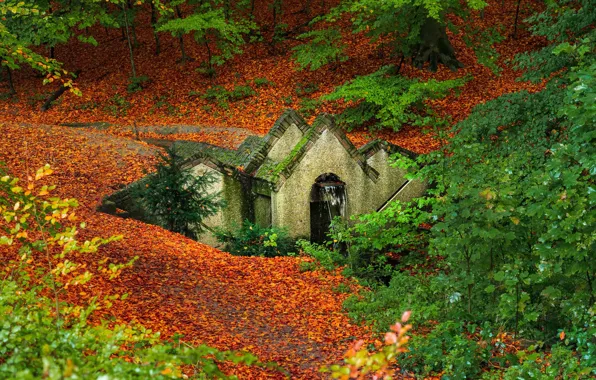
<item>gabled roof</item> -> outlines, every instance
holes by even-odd
[[[227,149],[206,143],[187,141],[177,141],[172,144],[173,149],[184,159],[183,167],[193,167],[199,164],[204,164],[226,175],[235,175],[239,174],[251,176],[256,180],[254,184],[260,188],[267,189],[279,189],[291,175],[306,154],[316,143],[325,130],[333,134],[351,157],[374,182],[380,174],[366,162],[372,156],[383,148],[389,153],[397,152],[413,158],[415,154],[398,146],[386,142],[382,140],[375,140],[358,149],[354,146],[341,129],[336,124],[332,116],[327,114],[322,114],[317,117],[311,127],[295,110],[287,109],[275,123],[265,137],[251,136],[247,137],[237,150]],[[292,150],[283,160],[278,162],[267,156],[291,125],[295,125],[302,132],[303,136],[297,143]],[[108,196],[106,200],[114,201],[119,204],[129,200],[133,189],[144,184],[148,177],[146,177]]]
[[[247,137],[237,150],[231,150],[209,144],[186,141],[178,141],[173,145],[177,152],[186,160],[185,166],[192,166],[202,163],[222,172],[231,175],[235,172],[240,171],[258,180],[273,189],[279,189],[291,175],[302,159],[315,144],[324,131],[328,131],[333,134],[351,157],[373,181],[377,180],[379,173],[367,163],[367,159],[382,149],[390,153],[398,152],[413,158],[416,154],[382,140],[375,140],[358,149],[349,140],[341,128],[337,126],[332,115],[322,114],[317,117],[311,126],[294,110],[288,109],[277,121],[265,137],[251,136]],[[291,125],[295,125],[302,133],[303,137],[297,143],[289,154],[281,161],[275,161],[269,157],[269,153]]]
[[[258,163],[258,167],[252,172],[247,172],[255,177],[271,183],[276,189],[280,188],[291,175],[302,159],[306,154],[315,144],[324,131],[328,131],[333,134],[351,157],[373,181],[377,180],[379,173],[367,164],[365,156],[355,147],[340,128],[335,123],[334,118],[327,114],[321,114],[315,120],[312,126],[308,127],[303,137],[296,145],[290,153],[280,162],[276,162],[267,157],[266,153],[262,153],[265,157]],[[255,164],[256,160],[250,163]]]

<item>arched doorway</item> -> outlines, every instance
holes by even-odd
[[[330,228],[331,221],[337,216],[345,217],[347,204],[346,185],[338,176],[332,173],[324,173],[317,178],[312,186],[310,196],[310,214],[311,236],[311,241],[319,243],[323,243],[326,239]]]

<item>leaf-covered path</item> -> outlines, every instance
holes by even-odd
[[[57,184],[60,196],[77,198],[82,205],[79,218],[87,222],[87,228],[81,232],[82,238],[123,234],[125,239],[102,248],[98,253],[84,258],[92,263],[108,256],[110,262],[124,262],[137,255],[139,259],[132,268],[125,271],[114,281],[103,280],[100,276],[88,286],[72,289],[69,296],[81,300],[111,294],[130,294],[126,301],[116,301],[112,308],[97,311],[104,319],[123,322],[138,321],[168,338],[177,333],[183,335],[182,341],[192,343],[204,342],[222,349],[245,349],[256,354],[264,361],[276,361],[290,372],[292,378],[318,378],[317,370],[321,365],[339,361],[345,349],[354,337],[365,337],[370,334],[361,327],[352,325],[340,306],[347,295],[334,292],[333,288],[345,281],[340,275],[315,271],[299,272],[299,258],[261,258],[235,257],[165,230],[129,219],[123,219],[99,213],[95,209],[102,197],[122,184],[138,179],[154,163],[153,147],[128,139],[118,139],[99,133],[59,127],[0,124],[0,161],[6,162],[9,171],[21,177],[48,162],[56,171],[46,181]],[[284,377],[279,373],[253,368],[230,368],[242,378]]]

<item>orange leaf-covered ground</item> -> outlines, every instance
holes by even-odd
[[[63,127],[38,127],[3,124],[0,128],[0,160],[5,162],[11,172],[22,178],[44,164],[49,162],[56,171],[47,181],[58,184],[57,195],[77,198],[82,203],[79,218],[87,222],[87,228],[81,232],[81,239],[122,234],[124,239],[104,247],[96,254],[84,258],[91,263],[108,256],[111,262],[123,263],[138,254],[139,260],[112,282],[99,278],[73,291],[83,299],[94,296],[129,293],[129,299],[99,312],[104,319],[128,322],[135,320],[147,327],[160,332],[167,338],[176,333],[184,335],[183,341],[193,343],[202,342],[223,349],[243,349],[255,353],[264,361],[274,361],[290,371],[292,378],[317,379],[320,365],[337,362],[352,339],[370,335],[366,329],[352,325],[340,306],[347,295],[336,293],[331,289],[347,281],[336,273],[313,271],[301,273],[299,269],[300,258],[280,258],[236,257],[168,231],[130,219],[123,219],[94,211],[102,197],[111,192],[120,182],[136,180],[154,163],[153,149],[142,143],[126,141]],[[279,373],[252,368],[232,368],[242,378],[282,378]]]
[[[336,70],[324,69],[315,72],[295,71],[290,48],[298,42],[291,40],[279,46],[275,55],[271,54],[263,42],[246,45],[243,53],[217,69],[217,78],[211,79],[195,71],[206,58],[206,50],[188,35],[185,44],[188,55],[196,60],[182,64],[176,63],[180,56],[178,44],[169,34],[161,34],[162,54],[154,56],[154,39],[149,21],[149,8],[139,12],[139,24],[136,28],[139,44],[134,53],[138,75],[147,75],[152,81],[142,92],[128,94],[126,88],[130,74],[127,45],[117,30],[93,29],[100,46],[94,47],[74,40],[66,46],[56,46],[56,57],[71,71],[82,70],[77,82],[84,96],[65,95],[48,112],[40,112],[39,107],[55,87],[41,85],[41,79],[28,69],[15,72],[16,97],[0,101],[0,120],[44,124],[105,121],[118,125],[110,131],[120,135],[133,136],[131,126],[135,122],[139,125],[165,125],[178,124],[239,127],[261,135],[267,132],[286,107],[299,108],[299,96],[295,93],[298,85],[315,84],[319,89],[307,97],[314,98],[330,92],[337,86],[356,76],[370,74],[383,65],[398,63],[386,53],[382,52],[361,34],[351,34],[347,20],[343,24],[349,59]],[[484,19],[475,13],[470,20],[452,20],[459,25],[473,23],[483,29],[499,25],[506,40],[497,46],[503,71],[498,76],[478,63],[471,48],[465,45],[462,35],[449,35],[459,58],[466,67],[454,73],[443,67],[435,74],[404,65],[404,75],[443,80],[470,75],[474,78],[461,89],[461,93],[433,103],[439,114],[451,116],[455,122],[466,117],[474,106],[503,94],[523,89],[535,90],[541,87],[515,81],[519,74],[510,68],[510,60],[517,54],[539,46],[543,41],[533,37],[521,21],[517,40],[511,37],[517,1],[513,0],[491,2],[484,12]],[[267,78],[275,85],[256,88],[257,95],[231,104],[227,111],[189,92],[194,91],[200,94],[213,85],[221,85],[229,89],[251,81],[256,78]],[[430,134],[425,134],[418,128],[407,127],[398,132],[381,132],[380,137],[417,152],[427,152],[439,146]],[[291,27],[302,23],[309,18],[301,12],[302,2],[285,0],[283,21]],[[222,134],[169,134],[168,139],[182,138],[224,145],[228,139]],[[256,0],[256,18],[263,25],[271,24],[270,0]],[[365,130],[349,134],[356,145],[362,145],[372,137]],[[520,21],[541,5],[536,1],[522,3]],[[114,112],[114,96],[120,96],[129,104],[126,112]],[[323,9],[318,2],[313,2],[312,14],[323,13],[336,3],[330,0]],[[337,113],[342,107],[326,104],[318,108],[320,112]]]

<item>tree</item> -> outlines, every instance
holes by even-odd
[[[341,41],[341,34],[339,29],[328,29],[316,30],[299,35],[297,38],[301,40],[310,40],[309,43],[299,45],[293,48],[294,52],[294,58],[299,66],[299,70],[307,69],[314,71],[328,64],[335,64],[335,68],[341,62],[345,62],[348,58],[344,51],[345,46]]]
[[[173,36],[181,36],[192,32],[196,42],[204,45],[209,57],[206,62],[207,68],[206,72],[211,76],[215,73],[214,65],[219,66],[237,54],[241,53],[240,47],[245,43],[244,36],[252,29],[252,23],[243,20],[237,21],[227,17],[224,9],[219,8],[215,8],[210,4],[204,4],[196,9],[196,12],[184,18],[178,12],[178,18],[170,20],[158,27],[157,31],[167,31],[171,32]],[[210,44],[214,42],[219,53],[215,55]],[[187,59],[183,49],[183,59]]]
[[[211,172],[200,175],[193,174],[190,168],[185,167],[182,158],[176,153],[175,149],[169,149],[166,155],[160,155],[160,162],[156,165],[157,172],[148,177],[147,181],[139,191],[142,205],[153,222],[169,230],[180,233],[191,238],[195,238],[207,228],[203,223],[204,219],[217,213],[217,211],[225,205],[218,192],[210,192],[212,186],[217,180]]]
[[[357,77],[353,80],[341,86],[337,87],[333,93],[323,96],[324,100],[332,101],[342,99],[356,103],[356,105],[345,110],[340,116],[338,122],[351,129],[372,121],[380,122],[376,128],[390,127],[397,132],[403,124],[409,124],[421,126],[437,124],[438,120],[432,113],[431,109],[423,102],[428,99],[434,99],[444,97],[451,89],[461,86],[466,82],[465,78],[452,80],[440,81],[435,80],[421,81],[395,75],[395,66],[385,66],[373,74]]]

